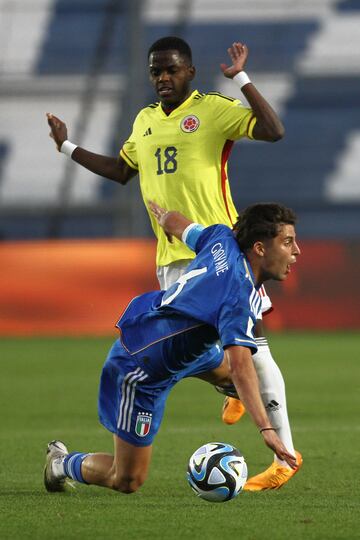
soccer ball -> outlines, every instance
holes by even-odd
[[[202,499],[212,502],[225,502],[237,496],[241,491],[247,480],[247,466],[243,456],[238,449],[229,444],[217,442],[211,442],[202,446],[194,452],[189,461],[187,475],[188,482],[195,493]]]

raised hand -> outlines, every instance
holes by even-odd
[[[225,77],[232,79],[235,75],[244,69],[247,60],[248,54],[248,49],[246,45],[239,42],[235,42],[237,43],[233,43],[231,47],[227,49],[229,55],[233,65],[229,66],[223,63],[219,65]]]
[[[59,152],[64,141],[68,139],[67,128],[65,123],[51,113],[46,113],[47,120],[49,125],[51,129],[49,136],[54,140]]]

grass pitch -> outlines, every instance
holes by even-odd
[[[137,494],[123,495],[99,488],[80,485],[64,494],[47,494],[42,486],[42,472],[47,442],[54,438],[64,439],[70,450],[112,452],[112,437],[97,421],[97,391],[99,372],[112,339],[3,339],[0,343],[0,394],[1,416],[0,447],[0,539],[7,539],[169,539],[239,539],[243,540],[352,539],[360,538],[358,525],[359,493],[358,471],[359,429],[358,413],[360,364],[358,360],[360,336],[353,333],[272,335],[269,339],[273,353],[284,374],[287,386],[288,405],[296,448],[302,452],[304,459],[303,469],[280,491],[265,493],[244,493],[230,502],[219,504],[205,502],[196,497],[187,484],[185,476],[188,458],[203,443],[215,440],[233,443],[245,454],[251,476],[270,465],[272,456],[247,416],[236,426],[224,426],[220,419],[222,397],[204,382],[191,379],[181,382],[170,395],[164,421],[154,444],[153,460],[148,480]]]

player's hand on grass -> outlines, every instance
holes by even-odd
[[[225,77],[230,78],[231,79],[241,71],[244,70],[248,55],[248,49],[246,45],[239,42],[237,42],[232,44],[232,45],[227,51],[229,55],[233,65],[229,66],[223,63],[219,65]]]
[[[288,452],[286,448],[274,430],[262,431],[262,435],[265,443],[268,447],[272,449],[279,459],[286,461],[291,468],[294,469],[296,468],[296,457],[289,452]]]
[[[166,216],[169,212],[165,209],[161,207],[156,203],[153,201],[149,200],[148,202],[150,210],[159,224],[164,230],[164,231],[169,242],[172,243],[173,241],[172,235],[171,235],[165,231],[164,227],[165,223],[165,218]]]
[[[67,128],[65,123],[51,113],[46,113],[48,124],[51,129],[49,136],[54,140],[58,150],[59,152],[64,141],[68,140]]]

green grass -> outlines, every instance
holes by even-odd
[[[188,458],[195,449],[205,442],[217,440],[233,443],[244,452],[251,475],[270,465],[272,456],[247,416],[237,426],[227,427],[220,422],[221,397],[205,383],[195,380],[182,381],[170,395],[163,425],[155,441],[153,460],[148,480],[137,494],[123,495],[99,488],[80,485],[67,494],[47,494],[41,482],[46,442],[56,437],[65,440],[71,450],[112,451],[112,439],[97,421],[97,389],[99,372],[112,339],[3,339],[0,343],[0,404],[1,408],[0,453],[0,539],[7,539],[152,539],[233,539],[250,540],[265,539],[360,539],[358,525],[359,493],[358,486],[359,424],[358,417],[360,364],[358,360],[360,336],[353,333],[272,335],[270,339],[272,351],[283,372],[287,385],[288,405],[296,447],[304,454],[303,469],[281,490],[268,493],[244,493],[232,501],[222,504],[214,504],[198,500],[187,484],[185,474]]]

